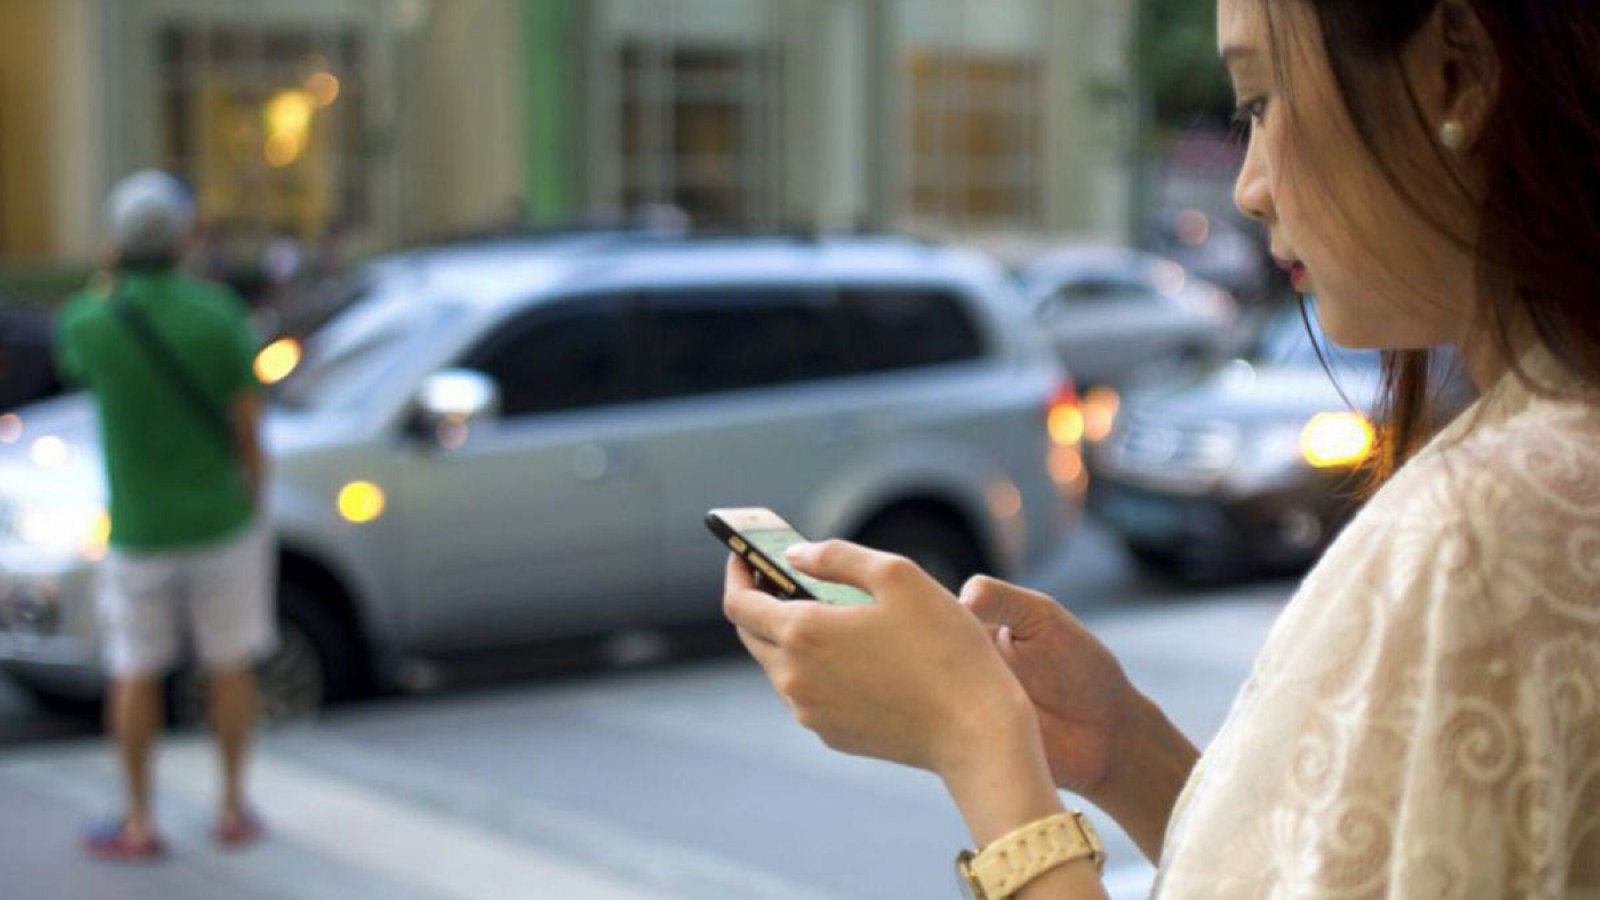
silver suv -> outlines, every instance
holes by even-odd
[[[561,637],[713,619],[718,614],[722,553],[699,524],[712,506],[770,505],[812,536],[845,536],[912,556],[950,585],[977,570],[1024,578],[1057,552],[1079,517],[1085,485],[1078,445],[1083,423],[1070,384],[995,264],[968,252],[896,238],[713,238],[612,234],[413,251],[374,262],[358,274],[351,302],[308,340],[297,368],[276,387],[266,435],[274,463],[269,502],[281,552],[279,601],[285,644],[263,671],[268,703],[293,712],[389,683],[410,662]],[[0,667],[45,699],[92,698],[99,691],[90,582],[105,539],[101,464],[92,407],[81,394],[25,409],[10,446],[0,447]]]

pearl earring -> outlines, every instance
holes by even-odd
[[[1455,120],[1446,121],[1440,128],[1439,137],[1442,144],[1448,149],[1455,152],[1459,152],[1467,146],[1467,135],[1465,126],[1459,121]]]

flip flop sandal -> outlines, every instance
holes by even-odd
[[[263,839],[266,834],[266,829],[255,815],[246,814],[228,823],[218,822],[213,831],[213,839],[220,846],[226,849],[243,849]]]
[[[120,821],[99,823],[87,829],[83,836],[83,847],[88,854],[97,859],[116,862],[152,862],[165,857],[166,849],[159,837],[153,836],[138,838],[129,835]]]

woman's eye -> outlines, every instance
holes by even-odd
[[[1267,97],[1260,97],[1249,101],[1240,103],[1235,110],[1234,124],[1241,128],[1260,125],[1263,121],[1267,105]]]

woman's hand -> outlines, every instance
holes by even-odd
[[[1119,730],[1138,699],[1118,660],[1085,626],[1050,597],[981,575],[968,581],[960,594],[961,602],[989,627],[999,653],[1020,681],[1036,709],[1052,774],[1058,786],[1091,797],[1107,777]]]
[[[987,741],[1012,746],[1038,743],[1038,726],[1025,693],[1000,656],[983,625],[944,588],[908,560],[841,541],[795,547],[789,561],[804,574],[865,589],[877,602],[868,606],[834,607],[814,602],[781,600],[755,589],[747,567],[736,557],[729,557],[723,608],[740,636],[802,725],[816,732],[828,746],[849,753],[880,758],[933,771],[947,778],[975,764]]]
[[[1033,704],[1040,726],[1046,755],[1055,784],[1085,797],[1116,818],[1152,860],[1157,859],[1172,807],[1199,755],[1195,748],[1131,682],[1110,650],[1068,611],[1046,595],[985,577],[970,579],[961,592],[961,602],[989,626],[1000,655],[1016,675]]]

